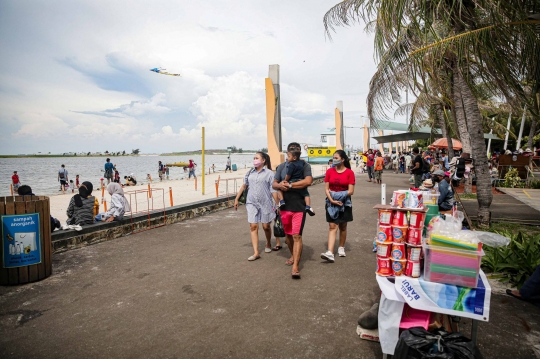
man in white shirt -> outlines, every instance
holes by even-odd
[[[412,158],[408,152],[405,156],[405,163],[406,169],[406,173],[409,173],[410,165],[411,167]]]

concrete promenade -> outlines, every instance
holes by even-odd
[[[246,260],[252,253],[245,209],[230,209],[149,231],[54,255],[53,276],[41,282],[15,287],[0,287],[0,358],[324,358],[382,358],[379,343],[360,340],[356,334],[357,317],[379,299],[379,292],[375,277],[375,255],[371,252],[378,214],[371,208],[380,201],[380,186],[365,182],[365,175],[359,175],[353,200],[354,222],[350,224],[345,258],[336,258],[334,265],[323,262],[319,255],[326,249],[327,229],[324,214],[324,185],[311,187],[312,202],[318,215],[306,219],[300,281],[290,279],[291,267],[284,265],[290,255],[285,246],[280,252],[262,253],[262,259],[252,262]],[[479,346],[485,358],[511,359],[535,358],[531,345],[540,343],[540,309],[502,294],[499,289],[492,296],[490,322],[479,324]],[[407,187],[408,176],[385,172],[383,179],[390,191]],[[463,332],[469,335],[471,321],[464,319],[460,325]],[[260,229],[261,252],[264,246],[263,233]]]

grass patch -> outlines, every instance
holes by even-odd
[[[463,194],[459,194],[460,199],[471,200],[475,200],[477,199],[477,195],[476,193],[472,193],[468,194],[462,193]]]
[[[535,226],[515,223],[507,222],[497,222],[492,224],[488,231],[492,232],[497,232],[495,233],[507,232],[513,235],[517,235],[520,231],[521,232],[527,235],[536,235],[540,234],[540,226]]]

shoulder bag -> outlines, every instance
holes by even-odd
[[[252,169],[246,174],[245,179],[245,181],[244,181],[246,185],[240,197],[239,198],[239,203],[245,204],[247,199],[248,191],[249,187],[248,178],[251,173],[254,170]]]

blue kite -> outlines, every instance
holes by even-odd
[[[180,74],[176,74],[167,72],[165,70],[167,69],[164,69],[160,67],[161,68],[153,68],[149,70],[151,71],[160,74],[171,76],[181,76]]]

